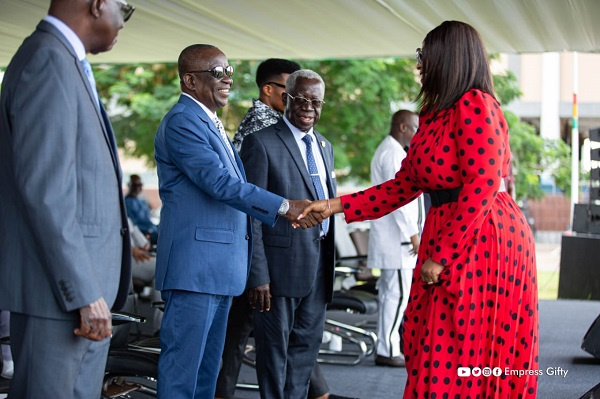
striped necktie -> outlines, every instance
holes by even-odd
[[[219,131],[222,138],[225,143],[227,148],[233,157],[234,157],[234,153],[231,145],[227,135],[225,131],[224,127],[218,117],[215,117],[213,120],[216,126]]]

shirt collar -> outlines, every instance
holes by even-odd
[[[304,132],[299,129],[290,122],[285,115],[283,115],[283,119],[286,124],[297,139],[302,139],[306,134],[310,135],[314,140],[315,138],[313,132],[313,128],[311,127],[308,132]]]
[[[405,152],[407,152],[406,150],[399,141],[394,138],[393,136],[389,135],[388,134],[387,139],[391,146],[396,147],[396,150],[400,149]]]
[[[206,113],[210,119],[214,121],[214,119],[218,116],[210,110],[202,103],[195,98],[190,95],[189,94],[184,92],[183,95],[188,97],[198,104]]]
[[[72,47],[76,54],[79,61],[85,59],[86,55],[85,48],[81,40],[73,30],[69,26],[59,19],[51,15],[47,15],[43,20],[54,26],[65,37]]]

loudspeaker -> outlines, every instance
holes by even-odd
[[[590,390],[583,395],[580,399],[600,399],[600,384],[598,384]]]
[[[600,127],[598,128],[590,129],[589,133],[589,137],[591,141],[593,141],[600,142]]]
[[[600,234],[600,205],[590,204],[591,205],[583,204],[575,204],[574,209],[573,226],[572,230],[579,233]],[[591,192],[600,192],[600,188],[592,188]]]
[[[600,359],[600,314],[589,328],[583,339],[581,348],[587,352]]]

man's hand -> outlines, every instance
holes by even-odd
[[[412,236],[411,235],[410,239],[412,246],[412,247],[409,251],[411,255],[417,255],[419,251],[420,243],[420,238],[419,234],[416,234]]]
[[[333,215],[333,214],[342,212],[342,208],[341,199],[338,197],[327,200],[320,200],[311,202],[310,204],[303,209],[296,222],[297,225],[298,223],[301,227],[306,228],[301,223],[306,219],[313,220],[318,219],[317,214],[321,217],[319,223],[321,223],[323,219],[327,218]]]
[[[248,294],[250,306],[254,309],[258,306],[260,312],[266,311],[270,311],[270,301],[271,297],[270,290],[270,284],[268,283],[263,285],[250,289]]]
[[[152,256],[149,254],[143,249],[135,247],[132,246],[132,255],[135,260],[139,263],[144,263],[152,259]]]
[[[309,215],[301,221],[297,219],[300,214],[307,206],[311,204],[311,201],[307,200],[289,200],[290,207],[288,211],[285,216],[289,221],[293,223],[294,227],[301,227],[304,229],[308,228],[313,227],[321,223],[323,219],[318,213],[314,213]]]
[[[81,322],[80,328],[74,329],[74,334],[93,341],[101,341],[112,336],[112,330],[111,313],[103,297],[89,305],[79,309]]]

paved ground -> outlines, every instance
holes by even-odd
[[[542,234],[537,234],[536,250],[537,266],[539,271],[558,271],[560,267],[561,246],[560,243],[560,233],[550,233],[550,234],[542,232]],[[238,391],[239,397],[242,398],[253,398],[257,397],[257,394],[251,391],[250,392]],[[335,370],[340,366],[324,366],[328,373],[335,374]],[[6,398],[6,396],[0,393],[0,399]],[[355,370],[352,368],[345,368],[341,366],[344,370]],[[398,383],[398,381],[394,381],[394,385],[403,385]],[[581,325],[589,326],[587,321]],[[342,389],[340,385],[337,389]],[[249,375],[254,374],[251,371]]]

